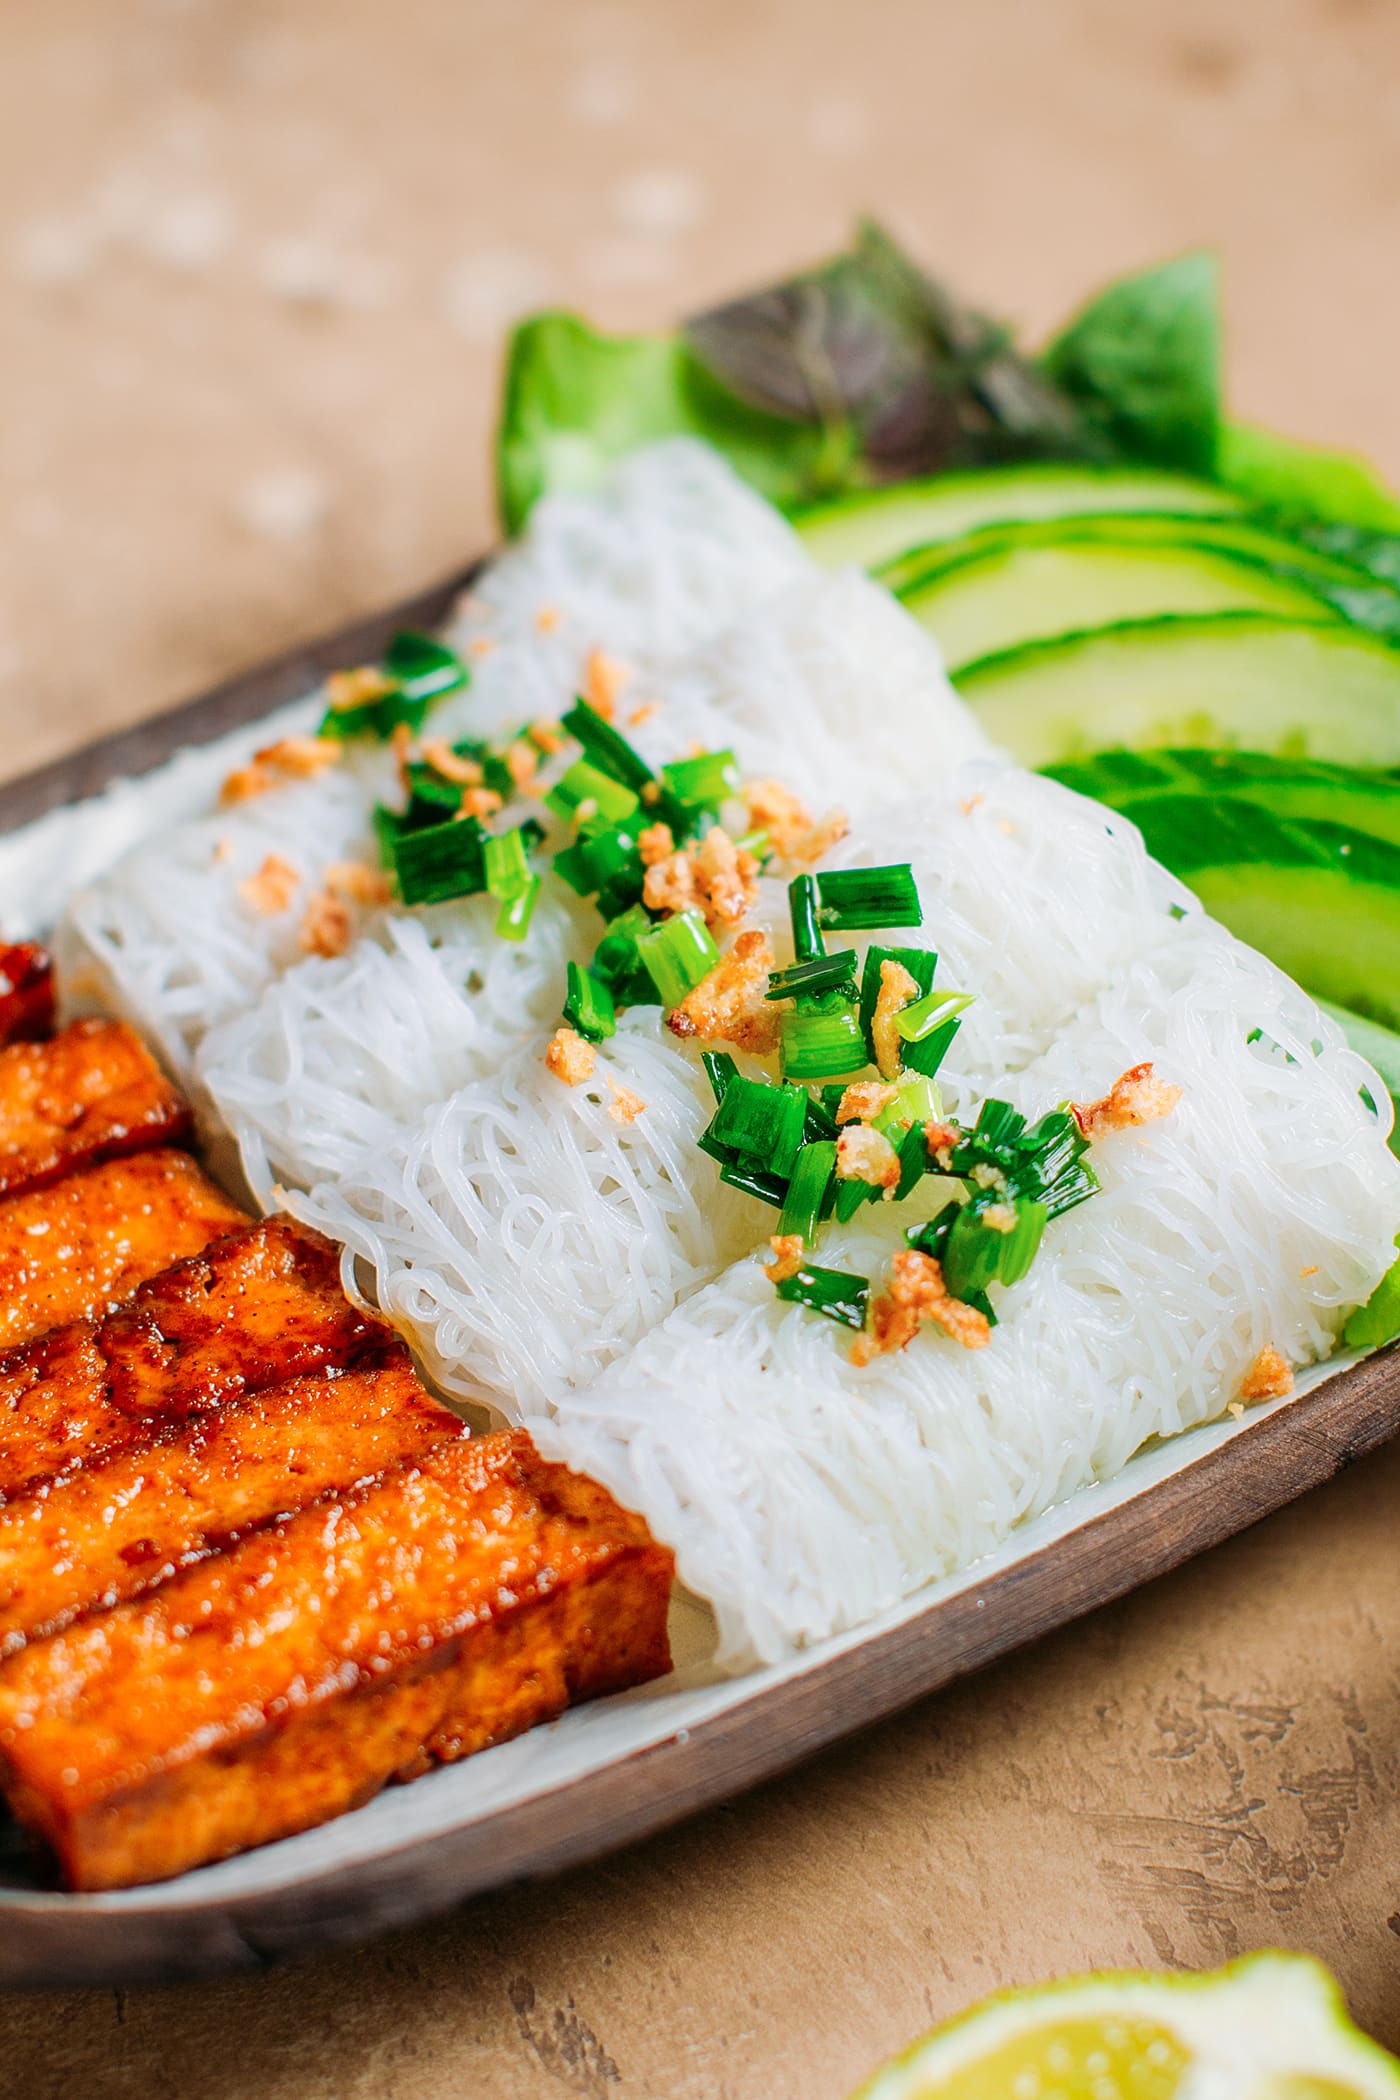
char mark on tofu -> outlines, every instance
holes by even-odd
[[[49,952],[38,943],[0,944],[0,1046],[23,1041],[42,1041],[53,1034],[55,1016],[55,988],[53,962]]]
[[[193,1417],[150,1422],[143,1437],[93,1452],[81,1469],[47,1480],[0,1508],[0,1657],[14,1654],[29,1641],[56,1632],[84,1613],[131,1599],[260,1525],[467,1433],[463,1423],[424,1390],[401,1343],[386,1340],[380,1361],[299,1379]]]
[[[213,1240],[250,1222],[182,1151],[164,1149],[115,1160],[68,1175],[57,1183],[0,1199],[0,1352],[7,1352],[52,1329],[79,1320],[100,1318],[164,1269],[202,1251]]]
[[[131,1301],[100,1322],[75,1322],[0,1358],[0,1499],[12,1496],[36,1480],[82,1463],[88,1452],[141,1438],[153,1417],[184,1417],[332,1366],[349,1367],[381,1344],[386,1329],[353,1309],[340,1290],[338,1251],[318,1236],[279,1216],[238,1230],[141,1286]]]
[[[68,1885],[89,1891],[160,1879],[320,1823],[366,1800],[383,1785],[511,1737],[584,1699],[644,1682],[670,1668],[666,1625],[672,1557],[600,1487],[541,1460],[523,1433],[448,1441],[348,1493],[328,1496],[154,1589],[25,1648],[0,1670],[0,1768],[14,1813],[54,1850]]]
[[[77,1168],[185,1139],[193,1126],[189,1107],[127,1024],[104,1020],[81,1020],[44,1043],[15,1042],[0,1050],[0,1195],[42,1186]]]

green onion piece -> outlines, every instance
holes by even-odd
[[[855,1330],[860,1330],[865,1324],[870,1291],[869,1279],[858,1275],[805,1264],[796,1274],[781,1281],[775,1286],[777,1297],[786,1302],[797,1303]]]
[[[586,823],[577,842],[557,853],[553,864],[556,873],[581,895],[596,895],[603,915],[611,920],[640,900],[646,875],[637,842],[636,824],[628,819],[616,824]]]
[[[875,1185],[852,1177],[837,1179],[835,1187],[835,1214],[838,1222],[844,1224],[865,1204],[883,1198],[884,1190]]]
[[[900,1171],[893,1198],[896,1202],[904,1200],[931,1167],[922,1123],[914,1123],[907,1129],[897,1147]]]
[[[630,744],[583,697],[561,718],[561,727],[581,744],[593,765],[640,797],[645,789],[657,785],[652,770]]]
[[[889,927],[920,926],[924,919],[910,863],[879,867],[828,871],[816,878],[822,926],[845,931]]]
[[[824,1003],[823,1009],[784,1012],[779,1019],[782,1068],[785,1078],[805,1080],[823,1079],[861,1069],[867,1061],[865,1041],[854,1000],[837,999]]]
[[[779,1228],[782,1234],[799,1234],[808,1246],[814,1245],[818,1226],[834,1190],[836,1147],[834,1141],[803,1142],[791,1173]]]
[[[415,734],[420,731],[430,703],[428,697],[416,700],[408,698],[396,686],[372,699],[353,706],[327,709],[316,731],[319,738],[346,742],[364,735],[386,743],[401,723]]]
[[[772,1000],[818,996],[838,991],[853,999],[855,994],[855,958],[853,949],[842,949],[828,955],[819,955],[810,960],[770,973],[765,999]]]
[[[1367,1302],[1352,1312],[1345,1325],[1344,1340],[1348,1347],[1365,1348],[1378,1347],[1391,1340],[1400,1330],[1400,1258],[1396,1259],[1379,1282]],[[1400,1235],[1395,1244],[1400,1249]]]
[[[901,1061],[905,1069],[931,1078],[936,1075],[961,1025],[959,1017],[954,1016],[918,1042],[904,1044]]]
[[[469,683],[468,667],[454,651],[428,635],[412,630],[401,630],[394,635],[385,654],[384,665],[388,674],[394,678],[403,696],[410,702],[426,702]]]
[[[656,1004],[656,993],[652,979],[643,965],[638,947],[638,938],[650,931],[653,922],[641,906],[637,904],[615,918],[594,954],[591,969],[608,986],[618,1006]]]
[[[1023,1280],[1037,1254],[1049,1216],[1048,1208],[1042,1203],[1029,1199],[1020,1199],[1017,1204],[1017,1221],[1012,1233],[1002,1236],[1003,1244],[997,1272],[999,1280],[1009,1287]]]
[[[516,941],[524,940],[529,930],[542,888],[541,877],[536,873],[530,873],[523,885],[503,900],[495,924],[495,933],[500,938]]]
[[[809,1141],[835,1140],[838,1130],[833,1111],[823,1099],[809,1095],[804,1125],[804,1140]],[[839,1098],[845,1088],[841,1086],[833,1090]]]
[[[373,813],[372,824],[381,860],[385,867],[393,870],[396,844],[404,828],[403,820],[400,814],[384,804],[377,804]]]
[[[733,751],[726,749],[668,763],[661,768],[661,779],[675,801],[689,811],[699,812],[716,809],[736,795],[740,786],[740,775]]]
[[[897,1032],[906,1043],[922,1041],[952,1018],[958,1016],[973,1003],[973,995],[941,991],[931,991],[923,997],[907,1006],[896,1015],[894,1024]]]
[[[943,1114],[942,1096],[939,1089],[931,1077],[916,1073],[904,1078],[898,1085],[895,1101],[892,1105],[901,1121],[918,1125],[921,1129],[928,1121],[941,1121]]]
[[[921,995],[931,991],[938,958],[934,950],[894,947],[872,944],[867,950],[862,971],[860,989],[860,1015],[862,1028],[865,1032],[871,1061],[875,1056],[871,1025],[880,990],[882,965],[886,961],[897,963],[911,975]]]
[[[651,927],[637,938],[637,951],[664,1007],[676,1008],[719,961],[719,952],[700,912],[689,909]]]
[[[951,1295],[965,1300],[970,1291],[982,1291],[998,1277],[1001,1249],[1007,1236],[985,1223],[980,1214],[981,1206],[970,1202],[961,1209],[949,1232],[942,1259],[945,1283]]]
[[[486,889],[494,896],[504,899],[511,898],[527,885],[532,876],[526,860],[525,842],[520,830],[516,828],[485,839],[483,853]]]
[[[784,1178],[791,1173],[802,1145],[807,1097],[801,1087],[774,1084],[737,1074],[730,1079],[705,1135],[716,1146],[723,1146],[734,1158]]]
[[[485,889],[484,830],[477,819],[471,818],[399,833],[393,844],[395,874],[403,901],[409,905],[426,905],[478,893]]]
[[[592,973],[570,959],[566,971],[567,988],[563,1011],[564,1020],[587,1040],[596,1043],[611,1037],[616,1033],[616,1013],[613,998],[608,986]]]
[[[751,1170],[738,1165],[722,1165],[720,1175],[721,1182],[781,1210],[786,1198],[787,1184],[783,1177],[755,1169]]]
[[[405,828],[415,829],[445,822],[454,817],[462,801],[463,791],[462,786],[448,781],[426,764],[414,763],[407,770],[409,798],[404,814]]]
[[[825,949],[818,912],[819,900],[816,878],[806,873],[789,883],[789,903],[794,951],[798,964],[808,962],[825,955]]]
[[[735,839],[736,851],[747,851],[761,864],[771,855],[771,843],[768,832],[763,829],[755,829]]]
[[[635,815],[640,806],[638,796],[628,787],[620,784],[606,772],[581,759],[571,766],[544,798],[547,806],[566,823],[574,821],[581,806],[594,804],[588,815],[597,816],[609,823],[616,823]]]
[[[729,1084],[737,1075],[738,1069],[736,1060],[729,1052],[718,1052],[706,1049],[701,1052],[701,1060],[710,1084],[717,1106],[722,1100]]]

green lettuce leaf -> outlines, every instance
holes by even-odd
[[[1222,428],[1217,477],[1284,521],[1299,520],[1332,521],[1367,532],[1392,533],[1400,524],[1400,504],[1373,469],[1358,455],[1316,447],[1246,423],[1231,421]],[[1355,547],[1343,545],[1331,550],[1356,559]]]
[[[1043,367],[1077,403],[1086,421],[1126,456],[1211,477],[1217,473],[1221,394],[1221,328],[1217,264],[1212,254],[1194,252],[1113,282],[1079,311],[1043,353]]]
[[[1400,1259],[1396,1260],[1379,1283],[1367,1303],[1352,1313],[1342,1332],[1347,1346],[1361,1348],[1379,1347],[1400,1333]],[[1400,1235],[1395,1243],[1400,1247]]]

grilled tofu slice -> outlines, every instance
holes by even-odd
[[[86,1452],[139,1442],[153,1417],[184,1417],[331,1366],[348,1367],[379,1346],[388,1330],[354,1310],[340,1290],[338,1250],[286,1218],[273,1218],[236,1231],[142,1285],[130,1301],[99,1322],[76,1322],[0,1357],[0,1499],[9,1499],[31,1483],[81,1464]]]
[[[49,952],[38,943],[0,944],[0,1045],[26,1040],[41,1040],[53,1034],[55,1014],[55,989],[53,963]]]
[[[162,1269],[201,1251],[214,1239],[250,1222],[182,1151],[167,1149],[109,1162],[68,1176],[51,1186],[0,1199],[0,1352],[6,1352],[55,1327],[108,1313]]]
[[[131,1028],[121,1022],[95,1019],[77,1021],[46,1042],[14,1042],[0,1049],[0,1195],[40,1186],[74,1169],[184,1138],[193,1126],[190,1110]]]
[[[541,1460],[522,1432],[447,1443],[350,1494],[328,1498],[131,1601],[29,1646],[0,1668],[0,1770],[16,1817],[54,1849],[69,1886],[93,1891],[160,1879],[325,1821],[369,1798],[385,1783],[511,1737],[581,1699],[648,1680],[669,1668],[666,1622],[672,1557],[601,1488]]]
[[[381,1360],[354,1370],[306,1377],[194,1417],[154,1424],[146,1440],[93,1454],[78,1471],[45,1482],[0,1509],[0,1657],[16,1653],[28,1640],[57,1631],[86,1611],[131,1599],[259,1524],[301,1508],[329,1489],[345,1488],[467,1432],[460,1420],[425,1391],[402,1344],[386,1341]]]

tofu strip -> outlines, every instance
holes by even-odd
[[[130,1027],[120,1022],[93,1019],[75,1022],[47,1042],[13,1042],[0,1049],[0,1195],[39,1186],[77,1168],[185,1138],[192,1126],[191,1110]]]
[[[334,1365],[346,1368],[380,1345],[387,1329],[351,1308],[339,1286],[337,1253],[326,1240],[278,1217],[233,1232],[202,1254],[176,1264],[142,1286],[128,1303],[102,1320],[72,1323],[0,1358],[0,1500],[9,1499],[37,1480],[70,1469],[101,1446],[104,1456],[147,1435],[151,1417],[182,1418]]]
[[[0,1669],[0,1769],[15,1816],[55,1850],[68,1885],[89,1891],[160,1879],[322,1822],[370,1798],[382,1785],[511,1737],[579,1700],[648,1680],[670,1667],[666,1625],[671,1555],[598,1486],[540,1459],[522,1432],[447,1443],[350,1494],[338,1494],[258,1532],[151,1592],[29,1646]]]
[[[109,1607],[150,1589],[259,1524],[301,1508],[329,1489],[348,1486],[467,1432],[464,1423],[425,1391],[402,1345],[388,1342],[382,1364],[307,1377],[186,1420],[154,1424],[147,1439],[92,1457],[76,1472],[40,1483],[28,1494],[0,1507],[0,1657],[15,1653],[30,1639],[53,1633],[94,1607]]]
[[[183,1151],[165,1149],[116,1160],[69,1175],[51,1186],[0,1199],[0,1352],[7,1352],[55,1327],[108,1313],[158,1272],[204,1249],[213,1239],[250,1222]]]

